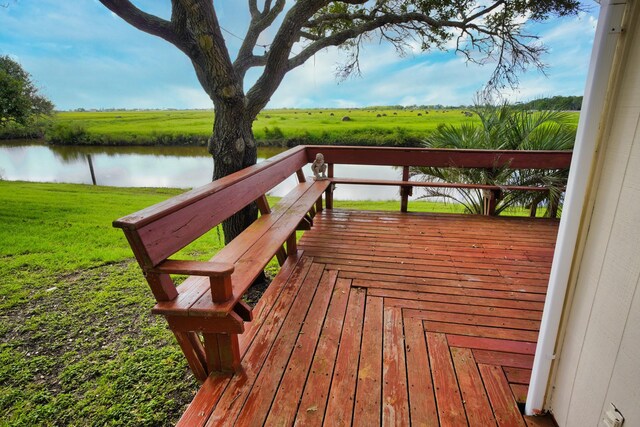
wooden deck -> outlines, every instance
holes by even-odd
[[[240,338],[242,370],[232,376],[209,377],[180,421],[181,425],[288,425],[491,426],[553,426],[547,418],[523,418],[517,406],[526,396],[558,225],[556,220],[475,216],[324,210],[298,244],[298,257],[291,256],[254,311],[254,319]]]

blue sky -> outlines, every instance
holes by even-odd
[[[31,74],[39,87],[61,110],[80,108],[211,108],[211,102],[198,83],[190,63],[184,54],[166,42],[130,27],[95,0],[60,1],[56,0],[21,1],[3,0],[8,7],[0,9],[0,55],[9,55],[20,62]],[[401,58],[390,45],[372,42],[364,48],[361,65],[363,75],[340,82],[335,77],[336,65],[344,60],[344,53],[334,48],[322,52],[288,75],[270,102],[269,108],[348,107],[379,105],[443,104],[448,105],[471,104],[475,93],[487,80],[492,70],[490,65],[482,67],[466,64],[462,58],[449,52],[410,52]],[[523,101],[552,95],[582,95],[598,13],[598,3],[588,0],[584,4],[588,11],[579,15],[530,25],[530,31],[539,35],[550,51],[543,59],[548,66],[546,77],[535,69],[520,76],[519,90],[505,92],[505,96],[514,101]],[[245,0],[215,0],[221,25],[233,34],[241,35],[245,32],[248,13]],[[145,0],[134,2],[144,10],[167,18],[170,1]],[[225,32],[232,56],[241,41]],[[269,42],[266,32],[263,42]]]

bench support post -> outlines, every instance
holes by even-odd
[[[263,194],[261,197],[256,200],[259,210],[261,215],[266,215],[272,213],[266,195]],[[285,249],[281,247],[276,253],[276,255],[279,265],[282,266],[286,259],[286,254]],[[297,176],[300,178],[300,175]],[[304,176],[301,177],[304,179]],[[301,172],[301,170],[298,171]],[[303,182],[305,181],[300,181]]]
[[[269,204],[266,195],[263,194],[263,195],[256,200],[257,205],[261,215],[265,215],[270,213],[271,212]]]
[[[145,276],[154,296],[157,301],[170,301],[178,296],[178,292],[174,283],[169,274],[162,274],[146,272]]]
[[[212,299],[213,302],[223,302],[227,301],[233,297],[233,292],[231,280],[231,275],[224,275],[222,276],[213,276],[209,277]]]
[[[180,346],[182,351],[186,358],[189,366],[197,380],[201,383],[205,381],[208,375],[206,357],[204,348],[198,336],[195,332],[183,332],[172,330],[173,333]]]
[[[209,372],[236,372],[240,367],[240,355],[238,338],[238,334],[212,333],[203,333],[204,341],[204,346],[207,362]]]
[[[289,237],[287,240],[287,253],[289,257],[295,256],[297,253],[297,243],[296,239],[297,239],[296,231],[294,231]]]

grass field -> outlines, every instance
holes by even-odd
[[[460,110],[365,109],[353,109],[265,110],[258,117],[253,126],[255,136],[260,142],[274,141],[291,145],[295,143],[330,144],[407,145],[416,145],[441,123],[455,124],[478,121],[477,116],[468,117]],[[83,142],[93,144],[153,144],[174,145],[205,144],[211,132],[213,120],[213,111],[193,110],[168,111],[59,112],[56,119],[64,127],[77,126],[87,131]],[[342,121],[346,115],[351,121]],[[575,113],[575,124],[578,119],[578,113]]]

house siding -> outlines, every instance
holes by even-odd
[[[572,288],[574,293],[565,312],[563,323],[563,340],[557,354],[557,364],[547,407],[553,414],[560,427],[579,426],[597,426],[610,402],[614,403],[626,418],[625,426],[640,426],[640,147],[640,31],[639,6],[633,3],[625,27],[626,48],[616,94],[613,99],[605,136],[601,146],[604,151],[600,156],[599,173],[593,185],[596,190],[592,214],[585,216],[589,222],[582,257],[576,264],[578,268]]]

